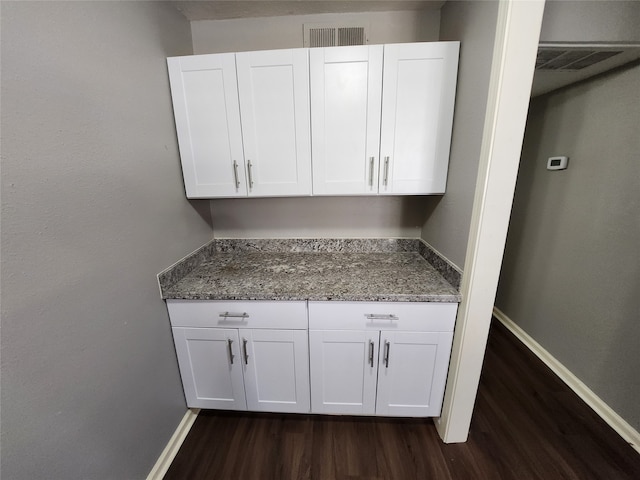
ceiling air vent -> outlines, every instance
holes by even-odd
[[[623,50],[610,50],[576,49],[539,48],[536,61],[536,70],[567,70],[574,71],[589,67],[621,53]]]
[[[368,41],[367,37],[368,27],[362,25],[358,26],[317,24],[303,24],[304,38],[304,47],[326,47],[337,46],[360,45],[365,45]]]

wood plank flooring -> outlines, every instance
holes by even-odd
[[[324,480],[494,479],[499,480],[555,479],[640,480],[640,456],[504,327],[494,320],[491,331],[469,438],[466,443],[445,445],[441,442],[431,419],[407,419],[239,413],[202,411],[164,479],[279,480],[297,479]]]

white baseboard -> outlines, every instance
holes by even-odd
[[[498,308],[494,306],[493,315],[525,345],[538,357],[591,408],[625,440],[640,454],[640,433],[631,426],[569,370]]]
[[[165,448],[158,459],[156,463],[147,477],[147,480],[162,480],[168,470],[180,447],[184,441],[199,413],[201,409],[188,409]]]

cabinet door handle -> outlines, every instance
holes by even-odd
[[[248,160],[247,163],[248,172],[249,182],[249,187],[252,188],[254,184],[252,176],[252,164],[250,160]]]
[[[395,315],[393,314],[365,314],[365,317],[370,320],[391,320],[391,321],[400,319]]]
[[[369,362],[371,367],[374,367],[374,345],[373,341],[370,340],[369,343]]]
[[[234,356],[232,350],[232,346],[233,340],[229,339],[227,339],[228,345],[229,359],[230,357],[230,364],[233,365]]]
[[[388,368],[389,364],[390,344],[390,342],[386,341],[385,342],[385,350],[384,359],[385,367]]]
[[[240,184],[238,174],[238,165],[236,161],[234,159],[233,164],[234,178],[235,180],[236,190],[238,190],[240,186]]]
[[[383,185],[386,186],[388,185],[389,162],[389,157],[390,156],[386,156],[385,159],[384,164],[384,168]]]
[[[369,186],[372,187],[373,187],[373,183],[374,167],[374,156],[370,157],[369,174]]]
[[[247,339],[244,339],[243,337],[243,347],[244,359],[245,365],[248,365],[248,358],[249,358],[247,350]]]
[[[228,312],[224,312],[219,314],[220,317],[229,318],[249,318],[249,314],[245,312],[241,313]]]

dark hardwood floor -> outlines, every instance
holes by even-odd
[[[225,479],[260,480],[311,479],[315,480],[398,479],[483,479],[552,480],[559,479],[640,480],[640,456],[585,404],[536,357],[495,319],[491,331],[469,438],[466,443],[446,445],[441,442],[431,420],[239,413],[202,411],[164,479]]]

